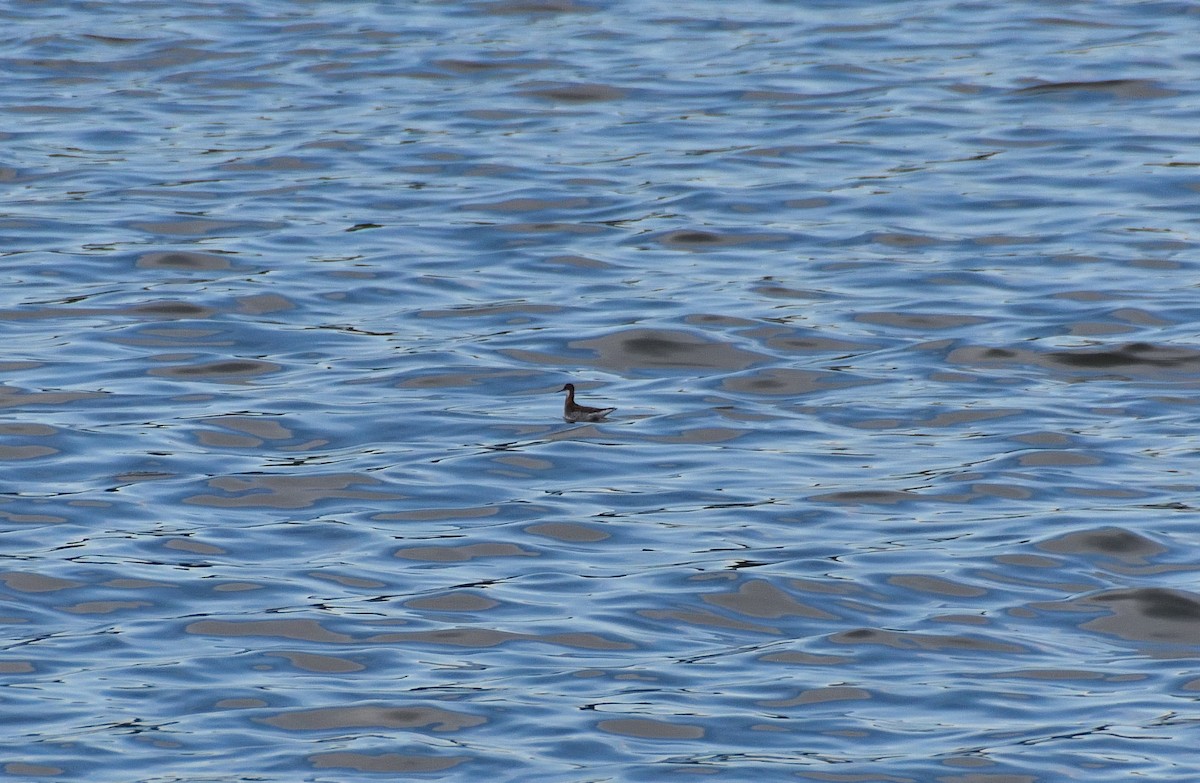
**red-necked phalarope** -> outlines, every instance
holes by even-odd
[[[602,421],[610,413],[616,410],[616,407],[598,408],[580,405],[575,402],[575,388],[573,384],[567,383],[558,392],[566,391],[567,395],[564,406],[563,417],[570,422],[591,422]]]

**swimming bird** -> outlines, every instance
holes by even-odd
[[[614,407],[598,408],[580,405],[574,401],[575,389],[574,384],[566,383],[559,392],[566,391],[567,395],[564,405],[563,418],[569,422],[595,422],[604,420],[607,415],[617,409]]]

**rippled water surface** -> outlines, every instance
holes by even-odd
[[[1200,719],[1200,470],[1199,15],[1191,3],[740,2],[140,2],[9,3],[1,10],[0,315],[0,579],[2,774],[34,781],[665,781],[693,772],[707,779],[989,783],[1077,780],[1195,781]],[[605,422],[564,423],[560,387],[570,381],[585,404],[618,407]]]

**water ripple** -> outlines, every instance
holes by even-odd
[[[554,0],[406,4],[143,3],[27,4],[6,8],[5,109],[0,314],[9,341],[0,388],[0,580],[7,777],[24,780],[316,780],[335,779],[660,780],[671,773],[860,780],[1141,778],[1190,782],[1200,598],[1195,588],[1196,394],[1200,356],[1191,273],[1195,265],[1194,45],[1186,9],[1168,4],[1065,5],[1024,15],[1009,5],[600,3]],[[607,422],[564,423],[559,388],[570,381],[591,404],[618,407]]]

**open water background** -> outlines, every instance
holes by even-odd
[[[1196,781],[1200,738],[1200,437],[1200,11],[1172,2],[525,2],[141,2],[7,2],[0,11],[0,327],[0,770],[7,779],[49,781],[656,781],[676,779],[996,783],[1077,780]],[[619,406],[608,424],[564,424],[557,389],[570,380],[586,403]]]

